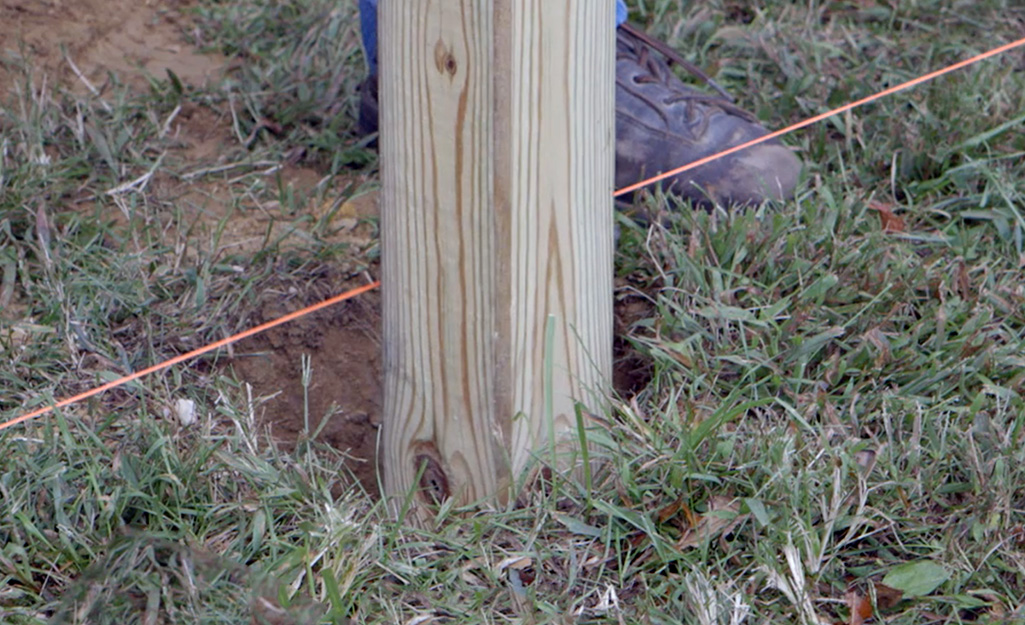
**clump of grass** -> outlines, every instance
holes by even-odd
[[[112,230],[110,213],[103,210],[111,198],[106,192],[133,178],[138,171],[153,168],[155,155],[147,149],[158,133],[148,107],[135,101],[113,106],[102,100],[74,97],[39,80],[28,68],[22,68],[22,77],[0,113],[3,147],[0,164],[3,192],[0,196],[0,233],[6,285],[2,301],[5,322],[24,321],[3,333],[5,352],[11,354],[13,367],[5,367],[0,375],[7,391],[0,404],[4,409],[23,404],[30,389],[44,388],[70,369],[103,363],[127,365],[128,354],[107,339],[107,332],[130,316],[137,315],[150,301],[144,269],[126,257],[127,243]],[[99,362],[88,362],[90,352]]]
[[[0,410],[33,405],[78,392],[222,337],[252,320],[252,304],[267,282],[291,281],[294,272],[306,276],[343,275],[352,264],[347,244],[331,241],[331,212],[313,220],[306,204],[331,202],[336,206],[359,190],[359,183],[325,184],[303,196],[281,178],[244,165],[265,157],[227,148],[224,156],[238,158],[240,169],[181,161],[174,153],[180,146],[168,130],[183,107],[215,107],[206,93],[186,90],[172,79],[151,81],[151,91],[139,94],[117,84],[108,93],[80,95],[40,78],[29,65],[17,65],[11,69],[21,77],[0,108],[0,322],[0,344],[10,361],[0,372]],[[224,236],[228,223],[254,201],[262,205],[277,204],[284,227],[276,227],[271,213],[262,250],[243,257]],[[215,177],[229,189],[223,214],[212,219],[172,194],[177,180],[188,180],[198,187]],[[187,370],[186,377],[205,375],[207,365],[200,363]]]
[[[342,550],[365,540],[358,530],[370,517],[367,504],[350,497],[335,499],[329,489],[344,474],[340,455],[322,449],[315,455],[308,444],[294,457],[281,456],[265,443],[256,428],[253,404],[240,404],[247,412],[223,402],[200,414],[192,427],[175,427],[178,416],[172,410],[162,422],[146,409],[113,413],[88,408],[57,416],[18,432],[0,434],[5,451],[3,491],[5,512],[0,533],[4,537],[2,597],[6,622],[34,622],[52,615],[56,622],[107,623],[158,618],[201,623],[238,622],[252,613],[323,614],[312,601],[302,603],[294,591],[313,583],[306,575],[310,567],[319,568],[309,540],[315,534]],[[239,389],[228,379],[210,381],[223,396],[239,397]],[[303,556],[293,548],[307,541]],[[205,404],[205,393],[195,398]]]
[[[327,0],[290,0],[286,2],[234,0],[228,2],[204,3],[197,10],[197,23],[203,33],[220,52],[241,61],[222,87],[233,104],[239,130],[247,145],[270,136],[288,146],[293,158],[323,163],[334,173],[345,167],[361,167],[373,163],[377,155],[365,148],[351,132],[356,113],[355,88],[365,76],[353,3],[340,3]]]

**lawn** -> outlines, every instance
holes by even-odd
[[[431,528],[414,528],[394,519],[378,498],[372,463],[377,428],[378,300],[373,295],[316,318],[169,369],[0,433],[0,624],[381,623],[919,624],[1025,622],[1025,54],[1019,49],[785,137],[806,164],[795,200],[744,211],[695,211],[657,193],[641,201],[664,218],[648,227],[621,216],[616,264],[617,392],[604,424],[586,433],[605,465],[588,490],[568,475],[547,471],[509,507],[444,508]],[[378,276],[376,151],[352,130],[362,66],[354,3],[325,0],[173,1],[178,46],[223,57],[226,70],[204,86],[169,71],[139,81],[52,70],[5,40],[0,126],[0,420],[6,420],[366,282]],[[780,128],[1025,35],[1025,6],[1000,0],[785,2],[632,0],[630,19],[702,67],[770,128]],[[368,393],[355,404],[344,396],[348,384]]]

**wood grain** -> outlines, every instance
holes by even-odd
[[[610,378],[612,333],[614,13],[612,0],[402,0],[381,3],[381,62],[382,264],[385,383],[382,461],[386,494],[402,497],[417,485],[413,515],[428,517],[430,506],[453,496],[459,505],[495,495],[502,502],[534,453],[548,454],[548,443],[575,428],[574,405],[579,400],[591,410],[602,410]]]

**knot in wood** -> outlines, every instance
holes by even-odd
[[[449,48],[440,40],[436,43],[434,53],[436,65],[439,72],[447,75],[453,79],[458,69],[458,64],[455,56]]]
[[[437,451],[432,443],[422,443],[418,445],[420,453],[414,455],[414,472],[420,474],[419,487],[419,494],[428,504],[439,505],[450,497],[450,489],[447,475],[437,456]]]

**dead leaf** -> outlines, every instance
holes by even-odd
[[[871,602],[868,598],[862,596],[856,591],[852,590],[845,594],[845,599],[847,604],[850,609],[850,616],[849,625],[863,625],[865,622],[873,617],[873,610]]]
[[[970,301],[974,301],[978,296],[973,287],[972,280],[964,260],[959,259],[955,277],[957,290],[960,297],[965,300]]]
[[[1008,533],[1009,538],[1013,540],[1015,544],[1019,548],[1025,548],[1025,525],[1018,525],[1010,530]]]
[[[700,244],[699,237],[695,234],[693,232],[689,238],[687,253],[689,259],[695,259],[700,251]]]
[[[746,519],[748,515],[739,514],[739,503],[734,499],[717,495],[709,500],[709,510],[698,518],[697,522],[690,528],[685,531],[677,543],[678,549],[683,549],[696,546],[720,534],[726,534]]]
[[[657,518],[659,523],[665,523],[681,512],[686,506],[681,497],[675,501],[665,506],[657,512]]]
[[[504,559],[495,567],[497,571],[502,571],[508,568],[519,570],[522,570],[532,566],[533,562],[531,558],[527,556],[512,556]]]
[[[891,232],[898,233],[906,231],[906,225],[903,219],[895,214],[892,206],[872,199],[868,204],[868,208],[875,210],[879,213],[884,232]]]
[[[863,336],[864,340],[876,348],[877,354],[874,360],[874,364],[876,368],[881,368],[892,360],[892,354],[890,342],[885,334],[878,326],[867,331]]]
[[[46,209],[41,199],[37,204],[36,219],[36,232],[46,265],[49,268],[52,262],[50,251],[52,236],[50,224]]]
[[[990,603],[988,613],[993,622],[1007,622],[1009,618],[1005,607],[999,595],[993,592],[985,591],[976,591],[969,593],[975,596]]]
[[[888,610],[894,607],[900,602],[903,597],[903,592],[897,589],[893,588],[881,583],[875,583],[874,588],[876,605],[879,610]]]
[[[866,476],[871,473],[875,465],[877,457],[877,452],[873,449],[864,449],[855,453],[855,460],[862,474]]]

